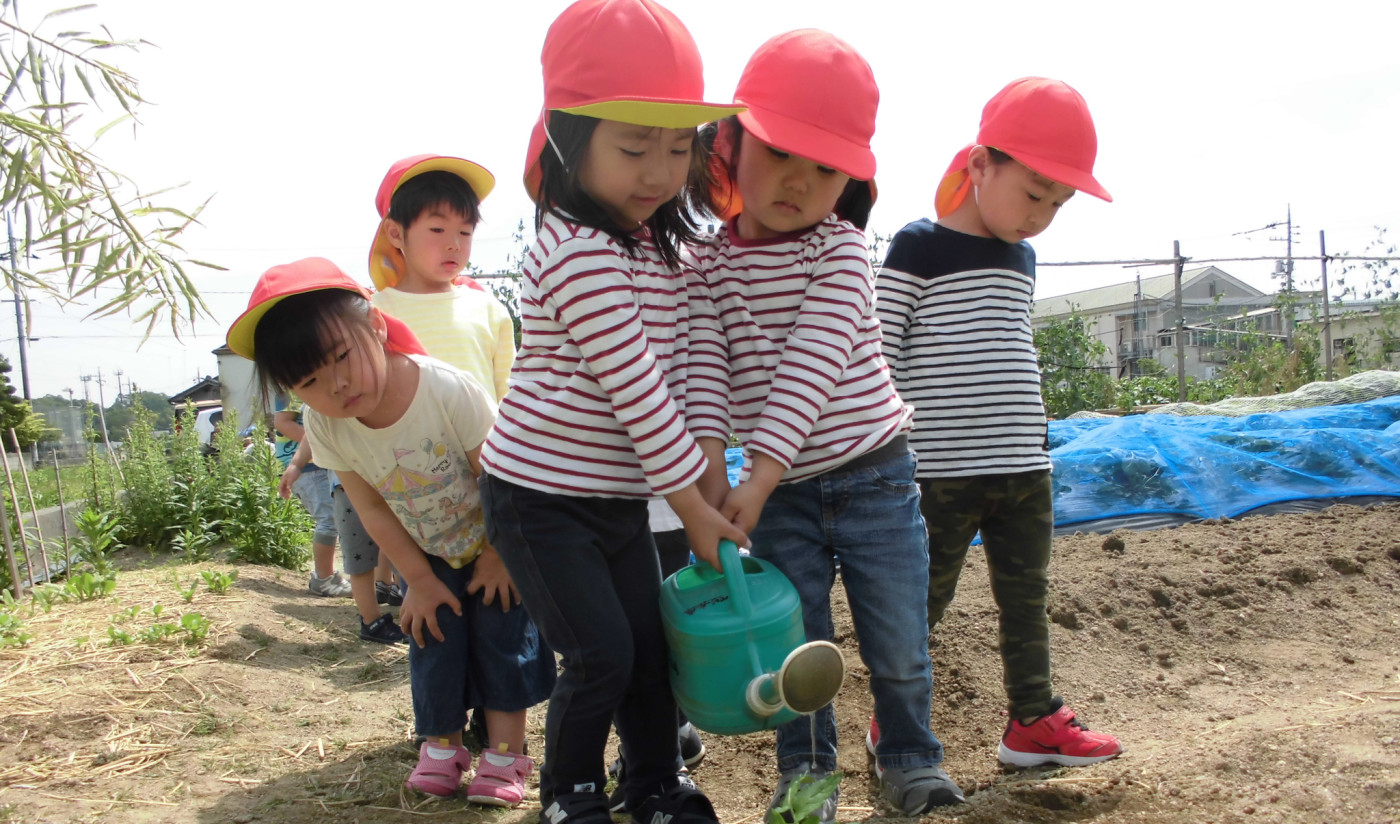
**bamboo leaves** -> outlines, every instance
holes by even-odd
[[[4,272],[5,281],[46,291],[64,301],[84,300],[94,317],[127,313],[149,333],[164,323],[179,335],[182,323],[209,313],[190,276],[193,268],[222,269],[208,262],[188,259],[179,237],[197,221],[208,200],[191,209],[169,204],[170,189],[146,193],[122,173],[106,166],[90,146],[115,127],[136,120],[136,108],[143,102],[136,79],[98,57],[103,52],[137,48],[143,41],[116,40],[104,29],[99,35],[69,26],[51,35],[44,30],[47,23],[94,7],[81,5],[52,12],[31,28],[21,23],[15,0],[0,0],[0,171],[0,211],[24,214],[22,250]],[[116,103],[121,113],[91,132],[77,126],[83,113]]]

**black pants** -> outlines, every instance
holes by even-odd
[[[628,766],[625,792],[629,808],[675,784],[678,754],[676,706],[670,689],[668,653],[659,611],[660,572],[645,500],[566,496],[529,489],[486,475],[480,483],[488,537],[499,553],[543,638],[561,657],[562,670],[551,696],[546,720],[545,759],[540,776],[540,803],[547,808],[556,796],[577,792],[602,792],[606,781],[604,753],[611,725],[615,724]]]

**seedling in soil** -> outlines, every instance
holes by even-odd
[[[769,812],[767,824],[820,824],[820,810],[828,797],[840,784],[842,773],[838,771],[829,774],[819,779],[815,779],[809,774],[802,774],[790,784],[785,798]]]

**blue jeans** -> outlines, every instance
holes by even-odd
[[[315,523],[313,537],[313,541],[318,544],[336,544],[337,536],[329,475],[328,470],[308,463],[292,485],[292,491],[311,515]]]
[[[417,735],[429,737],[442,736],[462,729],[466,710],[475,706],[509,713],[526,709],[546,699],[554,685],[556,671],[553,653],[541,641],[537,630],[523,605],[513,605],[509,612],[502,611],[499,601],[486,605],[481,594],[468,595],[466,591],[475,569],[474,562],[456,570],[440,557],[428,555],[432,571],[462,603],[461,617],[444,604],[435,613],[445,640],[440,642],[424,631],[426,646],[421,648],[409,638],[410,683]]]
[[[916,458],[910,452],[867,467],[833,470],[817,477],[776,487],[764,506],[759,524],[750,534],[754,555],[770,561],[791,580],[800,597],[807,640],[833,640],[830,599],[838,558],[861,655],[868,670],[880,735],[877,758],[883,768],[912,768],[939,764],[944,749],[929,727],[932,682],[927,623],[928,556],[925,524],[919,509],[920,493],[914,478]],[[804,716],[777,729],[778,768],[784,772],[812,762],[814,748],[816,766],[829,771],[837,768],[835,710],[829,705],[816,714],[816,740],[812,738],[812,721]]]
[[[561,495],[523,487],[485,474],[479,482],[488,538],[497,550],[543,638],[560,655],[562,669],[550,698],[545,727],[545,759],[540,771],[540,803],[546,809],[556,796],[577,792],[602,793],[606,780],[603,751],[614,722],[627,764],[626,804],[634,810],[645,798],[675,786],[678,760],[677,712],[669,681],[669,653],[660,618],[658,553],[650,532],[646,500]]]

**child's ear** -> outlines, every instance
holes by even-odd
[[[386,217],[383,221],[386,236],[394,247],[402,251],[404,246],[405,227],[397,221]]]
[[[387,344],[387,323],[382,312],[376,307],[370,306],[370,319],[372,328],[378,340],[381,344]]]
[[[980,145],[976,145],[971,148],[968,158],[967,165],[969,180],[972,185],[980,187],[984,182],[987,174],[992,164],[991,156],[986,147]]]

